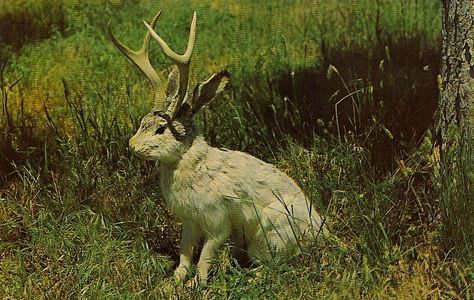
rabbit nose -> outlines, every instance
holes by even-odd
[[[135,140],[135,136],[134,136],[129,139],[129,143],[128,143],[130,148],[134,153],[136,150],[135,145],[136,147]]]

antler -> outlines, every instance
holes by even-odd
[[[149,51],[150,33],[151,32],[147,31],[144,38],[142,46],[139,51],[134,51],[130,49],[117,40],[113,34],[111,30],[111,22],[109,22],[107,28],[108,34],[111,40],[115,46],[143,72],[148,79],[153,88],[154,92],[155,109],[160,110],[165,110],[164,104],[165,96],[160,88],[161,82],[155,70],[152,66],[149,60]],[[151,27],[154,28],[161,13],[161,11],[159,11],[152,20]]]
[[[189,38],[187,48],[185,53],[181,55],[175,53],[159,35],[154,31],[153,26],[144,21],[145,26],[147,27],[149,32],[158,43],[167,57],[172,60],[174,64],[178,67],[179,73],[179,85],[177,94],[177,98],[173,99],[167,111],[170,116],[174,116],[177,111],[183,102],[187,94],[188,89],[189,75],[189,68],[195,42],[196,26],[196,12],[194,12],[192,22],[191,22]]]

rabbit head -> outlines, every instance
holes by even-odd
[[[156,111],[147,114],[142,118],[140,126],[138,130],[134,136],[130,138],[129,143],[130,149],[139,156],[146,159],[170,162],[177,161],[187,149],[196,135],[196,131],[194,125],[188,120],[183,121],[177,120],[172,121],[167,115],[163,115]]]
[[[139,128],[135,135],[129,140],[129,146],[136,154],[147,159],[172,162],[178,160],[189,147],[197,133],[191,118],[204,106],[213,100],[216,95],[222,91],[229,80],[230,76],[228,72],[224,70],[212,75],[207,81],[197,84],[193,91],[189,91],[189,68],[195,42],[196,20],[196,13],[194,13],[190,28],[190,33],[186,52],[182,55],[176,54],[154,30],[157,21],[161,13],[159,11],[150,24],[144,21],[147,30],[141,49],[137,51],[132,51],[117,40],[111,31],[109,22],[108,30],[109,36],[116,47],[140,69],[148,79],[154,91],[154,107],[151,112],[143,117]],[[161,82],[156,72],[150,63],[148,56],[149,45],[151,36],[157,41],[165,54],[175,65],[169,75],[167,88],[164,92],[161,88]]]

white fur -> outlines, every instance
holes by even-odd
[[[166,133],[155,137],[155,145],[163,145],[164,154],[153,154],[161,158],[159,168],[161,176],[160,185],[168,207],[183,224],[181,247],[180,263],[175,272],[176,279],[184,279],[191,264],[193,252],[198,242],[204,239],[204,245],[198,264],[199,279],[203,282],[207,280],[210,261],[223,242],[230,238],[234,244],[236,256],[246,252],[253,261],[272,259],[276,254],[292,255],[298,252],[299,241],[318,235],[323,222],[301,190],[292,179],[272,165],[243,152],[218,149],[209,146],[201,136],[191,137],[189,142],[178,142]],[[140,146],[150,144],[150,136],[143,136],[144,143],[140,145],[140,131],[130,141],[130,147],[140,154]],[[169,144],[177,145],[181,144],[183,148],[173,147],[172,153],[166,149]],[[150,154],[144,157],[151,158]]]

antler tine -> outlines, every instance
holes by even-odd
[[[118,50],[119,50],[139,68],[144,74],[148,79],[153,88],[154,92],[155,107],[159,109],[164,109],[164,97],[160,88],[161,82],[155,70],[152,66],[149,60],[149,45],[151,36],[149,31],[146,32],[141,48],[137,51],[134,51],[122,44],[113,34],[111,28],[111,22],[109,22],[107,28],[108,33],[109,37]],[[152,20],[151,25],[154,28],[157,22],[160,15],[161,15],[161,11],[159,11]]]
[[[177,64],[184,65],[189,64],[192,54],[194,47],[195,42],[196,26],[196,12],[194,12],[192,22],[191,21],[190,34],[186,51],[184,54],[180,55],[174,52],[162,38],[154,31],[153,27],[145,21],[143,21],[145,25],[155,40],[158,42],[166,56]]]
[[[194,48],[196,32],[196,12],[194,12],[193,17],[190,28],[190,31],[187,48],[185,53],[181,55],[175,53],[161,37],[154,31],[153,26],[150,26],[145,20],[144,23],[151,35],[158,43],[167,57],[171,59],[178,67],[179,71],[179,75],[180,80],[178,92],[178,97],[173,104],[172,102],[168,109],[172,115],[175,113],[184,100],[187,92],[188,87],[189,75],[189,70],[190,62]]]

